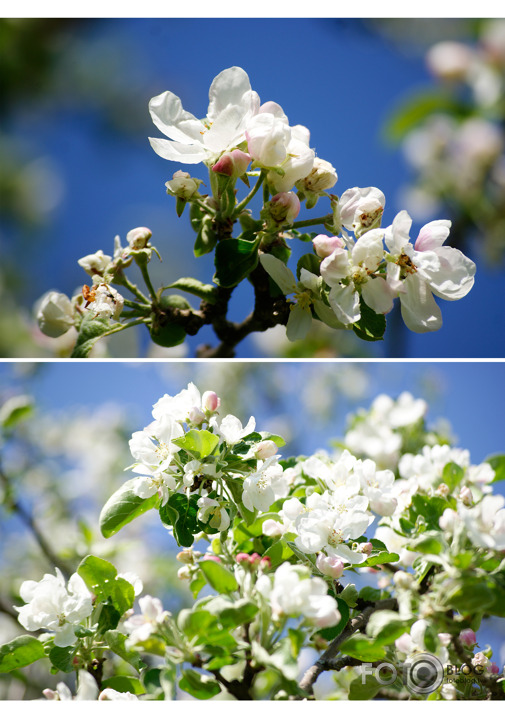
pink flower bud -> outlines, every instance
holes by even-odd
[[[234,149],[233,151],[224,153],[212,168],[214,172],[229,176],[238,177],[243,175],[246,171],[248,166],[252,159],[250,155],[238,149]]]
[[[265,440],[260,442],[256,446],[256,457],[263,460],[275,455],[277,453],[278,449],[277,445],[271,440]]]
[[[277,223],[285,223],[291,225],[299,214],[300,208],[300,202],[297,196],[293,191],[277,193],[270,201],[270,215]]]
[[[260,554],[254,553],[249,556],[249,561],[252,566],[254,566],[258,564],[261,560]]]
[[[466,646],[472,647],[476,645],[477,641],[476,640],[476,636],[475,632],[471,629],[464,629],[459,635],[459,639],[462,644]]]
[[[368,556],[370,556],[372,552],[373,548],[373,547],[372,543],[368,542],[359,545],[358,550],[358,551],[367,555]]]
[[[459,496],[464,505],[469,506],[473,505],[473,495],[470,488],[466,486],[465,486],[461,488]]]
[[[205,554],[202,560],[205,561],[214,561],[217,563],[221,563],[221,559],[217,556],[212,554]]]
[[[493,674],[498,674],[500,673],[500,669],[496,662],[490,662],[492,663],[488,664],[488,672],[492,673]]]
[[[249,563],[249,555],[243,552],[240,552],[235,558],[235,559],[238,564],[242,564]]]
[[[333,253],[334,250],[338,248],[344,248],[344,243],[342,239],[336,236],[329,236],[322,234],[320,234],[313,239],[314,250],[320,258],[325,258]]]
[[[334,579],[338,579],[342,576],[344,569],[344,564],[342,560],[334,556],[326,556],[322,553],[320,553],[317,558],[316,563],[317,568],[325,575],[329,576]]]
[[[270,557],[266,556],[262,558],[260,562],[260,567],[264,569],[270,569],[271,567],[271,561]]]
[[[219,408],[220,404],[220,399],[215,392],[211,391],[205,391],[202,397],[202,409],[207,412],[215,412]]]

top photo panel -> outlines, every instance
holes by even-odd
[[[0,358],[63,358],[483,358],[505,358],[505,89],[505,20],[501,19],[4,19],[0,21],[0,115]]]

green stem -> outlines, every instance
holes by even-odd
[[[135,284],[131,283],[127,277],[121,272],[114,277],[112,282],[118,285],[124,286],[126,288],[138,298],[142,302],[150,306],[150,301],[140,290]]]
[[[320,225],[324,225],[327,221],[333,218],[333,214],[327,214],[327,215],[315,219],[303,220],[293,223],[290,228],[295,229],[310,226]]]
[[[216,214],[216,210],[211,207],[207,204],[200,200],[196,199],[191,199],[191,203],[194,203],[201,207],[205,212],[213,216],[217,215]]]
[[[128,323],[117,326],[109,331],[103,334],[99,337],[106,337],[113,334],[120,332],[125,329],[130,328],[142,323],[146,323],[146,318],[144,317]]]
[[[140,260],[136,262],[138,263],[140,269],[145,283],[151,296],[153,304],[158,304],[158,298],[155,290],[152,284],[147,268],[147,262],[144,260]]]
[[[259,189],[264,180],[266,176],[266,171],[262,170],[258,179],[254,187],[251,191],[237,206],[235,210],[234,216],[237,217],[240,213],[247,205],[252,199]]]
[[[270,193],[269,191],[268,184],[266,181],[263,185],[263,204],[266,205],[269,200]]]

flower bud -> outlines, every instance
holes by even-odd
[[[334,579],[338,579],[342,576],[344,569],[344,564],[342,560],[334,556],[326,556],[322,553],[320,553],[317,558],[316,563],[317,568],[325,575],[329,576]]]
[[[300,208],[300,202],[297,196],[293,191],[277,193],[269,203],[270,216],[277,223],[291,225],[299,214]]]
[[[490,672],[492,674],[498,674],[500,673],[500,669],[496,662],[492,662],[488,664],[488,672]]]
[[[441,483],[436,490],[437,494],[443,497],[447,497],[450,493],[450,489],[447,484],[443,483]]]
[[[473,57],[473,51],[463,43],[448,41],[436,43],[427,51],[426,60],[429,70],[438,78],[444,80],[452,80],[461,81],[465,79],[472,63]]]
[[[45,335],[55,338],[60,336],[67,332],[74,324],[74,313],[71,301],[66,295],[54,291],[50,291],[43,296],[39,304],[36,317],[40,329]]]
[[[328,236],[323,234],[319,234],[312,241],[315,252],[321,258],[325,258],[332,254],[337,248],[344,248],[344,243],[342,239],[336,236]]]
[[[250,155],[238,149],[235,149],[230,152],[225,152],[220,158],[216,164],[212,167],[212,171],[232,177],[236,178],[242,176],[246,171],[248,166],[252,159]]]
[[[235,557],[235,559],[237,563],[242,565],[249,564],[249,556],[247,553],[241,552]]]
[[[254,554],[249,555],[249,561],[252,566],[256,566],[261,560],[261,558],[259,554],[255,552]]]
[[[373,548],[373,547],[372,543],[368,542],[364,543],[361,543],[358,547],[358,551],[367,555],[368,556],[370,556],[372,552]]]
[[[306,177],[296,182],[295,187],[303,192],[314,193],[320,193],[325,191],[334,186],[338,179],[337,173],[333,166],[328,161],[315,157],[312,170]]]
[[[282,524],[272,519],[266,519],[263,523],[262,527],[262,531],[264,535],[266,535],[270,537],[274,537],[281,536],[284,532]]]
[[[190,569],[188,565],[186,565],[182,567],[177,571],[177,577],[181,580],[189,580],[191,575]]]
[[[204,413],[200,409],[196,407],[192,407],[189,412],[188,417],[188,421],[196,425],[201,425],[205,421],[206,417]]]
[[[413,586],[414,582],[413,576],[409,573],[403,571],[399,571],[394,574],[393,579],[395,586],[399,589],[409,589]]]
[[[474,647],[477,643],[476,636],[475,632],[471,629],[463,629],[459,635],[459,639],[462,644],[469,647]]]
[[[263,460],[275,455],[278,451],[277,445],[271,440],[264,440],[256,444],[255,450],[255,454],[257,458]]]
[[[447,531],[452,531],[459,519],[459,517],[456,511],[448,508],[443,513],[439,520],[439,525],[442,530]]]
[[[263,570],[270,569],[272,565],[270,557],[266,556],[262,557],[260,563],[260,568],[265,569]]]
[[[202,182],[201,180],[191,177],[189,173],[179,170],[174,173],[171,181],[166,182],[167,192],[175,197],[187,200],[191,199],[198,191],[199,186]]]
[[[487,666],[488,662],[489,662],[488,659],[484,653],[485,652],[479,652],[474,655],[474,656],[471,661],[472,665],[477,666]]]
[[[214,412],[219,408],[220,404],[220,399],[215,392],[211,391],[205,391],[202,397],[202,409],[206,412],[210,413]]]
[[[445,700],[457,700],[457,692],[455,686],[449,683],[445,683],[447,684],[442,685],[440,693],[441,693],[441,697]]]
[[[127,233],[126,238],[129,244],[131,249],[138,250],[142,249],[146,247],[153,233],[148,228],[144,227],[139,227],[134,229],[133,229]]]
[[[471,506],[473,503],[473,495],[470,488],[466,486],[465,486],[460,489],[459,497],[465,506]]]
[[[217,563],[221,563],[221,559],[216,555],[210,554],[206,553],[208,554],[205,554],[202,560],[205,561],[213,561]]]
[[[176,559],[180,562],[186,564],[190,564],[194,562],[194,557],[193,553],[191,549],[184,549],[184,550],[178,553],[177,552]]]
[[[102,250],[100,250],[95,253],[85,256],[78,260],[78,264],[90,275],[103,275],[103,273],[112,260],[112,257],[104,254]]]

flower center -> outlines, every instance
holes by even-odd
[[[336,546],[340,544],[344,541],[343,533],[341,529],[332,529],[328,537],[328,544],[331,546]]]
[[[417,272],[417,268],[413,263],[410,257],[403,253],[402,253],[396,262],[403,270],[404,268],[405,273],[409,273],[413,274]]]

